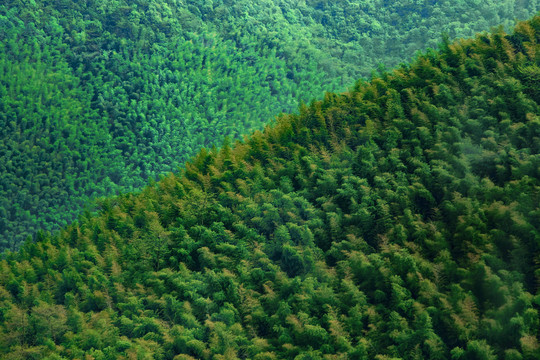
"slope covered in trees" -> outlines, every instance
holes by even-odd
[[[55,236],[41,233],[37,242],[30,242],[0,262],[0,352],[3,359],[66,359],[391,359],[539,359],[540,253],[540,16],[518,24],[512,36],[501,31],[454,43],[444,42],[437,53],[432,50],[394,71],[385,73],[369,82],[360,81],[349,93],[325,95],[325,99],[300,108],[299,115],[281,115],[274,124],[220,150],[203,150],[177,175],[171,175],[137,193],[101,200],[99,215],[87,214]]]
[[[540,9],[538,1],[448,1],[426,2],[396,1],[256,1],[156,0],[30,1],[6,0],[0,6],[0,249],[15,247],[38,229],[54,229],[71,221],[90,198],[137,189],[164,173],[175,171],[202,147],[221,143],[226,136],[233,138],[258,128],[281,111],[294,111],[300,102],[322,97],[323,91],[342,89],[358,78],[368,76],[378,62],[393,66],[409,57],[419,49],[434,45],[444,31],[452,37],[466,36],[499,24],[510,26],[515,18],[527,18]]]

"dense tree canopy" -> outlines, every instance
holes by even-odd
[[[220,144],[227,135],[233,139],[257,129],[280,112],[293,112],[301,102],[322,97],[323,91],[341,91],[361,77],[367,78],[378,63],[394,66],[410,58],[417,50],[435,46],[443,31],[452,38],[466,36],[499,24],[509,27],[515,18],[526,19],[540,9],[538,1],[344,1],[152,0],[32,1],[4,0],[0,6],[0,249],[15,249],[28,236],[40,229],[52,230],[71,222],[90,199],[100,196],[139,189],[152,179],[171,171],[175,172],[201,148]]]
[[[5,359],[284,359],[539,359],[540,205],[540,16],[529,21],[519,23],[511,35],[500,30],[457,42],[445,41],[438,51],[428,51],[409,64],[357,84],[346,94],[327,93],[323,100],[300,106],[298,114],[280,116],[273,124],[241,141],[223,143],[222,149],[201,150],[178,175],[171,174],[139,192],[101,200],[96,216],[88,212],[58,234],[40,233],[36,242],[29,241],[16,253],[8,253],[0,263],[0,352]]]

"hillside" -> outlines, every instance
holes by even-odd
[[[146,0],[124,1],[22,1],[6,0],[0,6],[0,249],[16,249],[25,238],[41,229],[52,230],[69,224],[92,198],[140,189],[163,174],[174,172],[203,147],[220,144],[227,136],[233,139],[257,129],[279,113],[295,111],[301,102],[322,97],[324,91],[341,91],[361,77],[367,78],[378,63],[394,66],[412,57],[415,51],[435,46],[443,31],[453,37],[464,37],[500,24],[510,28],[515,18],[527,19],[540,9],[537,1],[438,1],[434,2],[388,1],[298,1],[286,0],[260,1]]]
[[[30,242],[0,262],[0,356],[5,359],[436,359],[539,359],[540,253],[540,64],[540,16],[518,24],[511,36],[500,31],[453,43],[445,41],[437,52],[430,51],[394,71],[384,73],[368,82],[360,80],[351,91],[341,94],[327,93],[323,100],[300,107],[299,114],[281,115],[274,124],[234,144],[225,143],[221,149],[203,150],[177,175],[170,175],[136,193],[102,200],[98,216],[88,213],[56,235],[39,234],[37,242]]]

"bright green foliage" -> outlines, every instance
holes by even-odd
[[[8,253],[0,263],[0,353],[2,358],[103,359],[534,359],[540,358],[540,269],[540,128],[537,68],[540,64],[540,17],[518,24],[512,36],[500,31],[471,40],[443,44],[438,52],[430,51],[392,72],[386,72],[368,82],[359,81],[351,91],[340,95],[328,93],[323,100],[301,107],[298,115],[281,115],[274,124],[233,145],[226,143],[221,150],[201,150],[178,175],[169,175],[139,192],[101,200],[98,215],[87,214],[56,235],[40,233],[36,242],[27,241],[18,253]]]
[[[175,171],[203,147],[221,143],[228,136],[234,139],[261,127],[281,111],[292,112],[301,102],[321,97],[324,91],[341,91],[360,77],[367,77],[378,63],[393,66],[411,57],[417,50],[435,46],[443,31],[451,37],[471,36],[476,32],[500,24],[510,28],[515,18],[527,18],[540,9],[536,1],[439,1],[435,2],[401,1],[300,1],[197,0],[177,1],[154,0],[32,1],[5,0],[0,6],[0,249],[16,249],[25,238],[40,229],[52,230],[71,222],[91,198],[139,189],[162,174]],[[534,84],[540,72],[533,64],[520,68],[524,75],[523,84]],[[391,113],[400,114],[399,106],[393,103]],[[479,123],[471,122],[468,126],[477,129]],[[539,93],[530,85],[529,94]]]

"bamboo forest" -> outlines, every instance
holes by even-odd
[[[322,98],[325,91],[347,91],[359,78],[370,79],[372,73],[407,62],[420,50],[437,47],[443,33],[450,38],[469,37],[499,25],[510,31],[517,19],[526,20],[540,10],[539,0],[519,1],[501,0],[431,1],[267,0],[254,2],[246,0],[85,0],[3,0],[0,10],[0,250],[16,250],[29,236],[34,238],[38,230],[53,231],[67,225],[85,210],[93,211],[93,199],[138,190],[170,172],[175,173],[202,148],[220,147],[226,137],[233,141],[262,128],[279,114],[295,112],[301,104]]]
[[[540,1],[416,0],[132,0],[3,0],[0,13],[0,359],[97,360],[361,359],[540,360]]]

